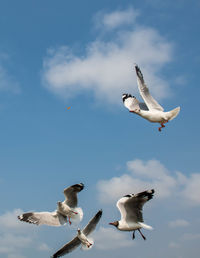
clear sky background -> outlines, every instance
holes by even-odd
[[[17,221],[17,214],[28,211],[53,211],[56,207],[56,202],[64,200],[63,189],[72,184],[81,182],[85,183],[85,188],[79,195],[79,204],[85,212],[81,227],[102,207],[103,216],[94,235],[95,245],[89,252],[77,250],[69,255],[74,258],[81,254],[83,258],[88,257],[122,257],[152,258],[159,257],[183,258],[199,256],[200,224],[199,214],[200,210],[199,124],[199,95],[200,39],[199,34],[200,22],[199,17],[200,1],[190,0],[165,1],[157,0],[136,1],[104,0],[99,1],[87,0],[32,0],[4,1],[0,0],[0,7],[0,167],[0,193],[1,199],[0,222],[0,256],[7,258],[23,258],[48,257],[76,234],[76,227],[64,227],[56,228],[44,226],[38,227]],[[180,105],[181,111],[178,117],[166,125],[162,132],[158,132],[158,126],[130,113],[123,105],[121,98],[122,93],[127,92],[139,97],[136,82],[136,77],[133,67],[135,62],[140,66],[152,94],[167,111]],[[144,241],[138,233],[135,240],[131,241],[131,233],[119,232],[107,223],[121,218],[115,204],[119,197],[129,193],[135,193],[150,188],[155,188],[155,198],[144,206],[144,218],[146,223],[153,226],[153,231],[142,230],[148,241]]]

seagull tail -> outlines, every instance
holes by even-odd
[[[167,120],[172,120],[178,115],[180,111],[180,107],[178,107],[168,112],[167,113]]]
[[[154,230],[152,229],[154,228],[144,223],[140,222],[138,223],[140,224],[142,228],[150,230]]]
[[[79,223],[83,218],[83,212],[82,208],[78,207],[74,208],[73,211],[77,212],[77,214],[73,214],[73,216],[71,218],[73,223],[75,224],[79,224]]]
[[[88,240],[90,244],[90,245],[87,246],[87,245],[82,244],[82,245],[81,249],[85,251],[86,251],[90,250],[93,246],[94,244],[94,240],[92,238],[88,238]]]

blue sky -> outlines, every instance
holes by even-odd
[[[85,189],[79,194],[79,203],[84,211],[83,227],[99,208],[103,209],[103,217],[94,235],[95,244],[91,252],[82,252],[82,257],[106,257],[110,255],[120,257],[125,254],[128,258],[135,254],[135,257],[172,257],[177,258],[196,257],[199,252],[200,226],[199,214],[200,208],[199,129],[199,77],[200,57],[199,16],[200,2],[192,0],[164,1],[159,0],[133,1],[106,0],[98,1],[87,0],[83,1],[22,0],[14,1],[0,1],[0,112],[1,126],[0,143],[0,192],[1,196],[0,225],[0,256],[7,258],[16,258],[49,257],[75,234],[75,228],[71,229],[67,226],[62,228],[36,227],[18,222],[16,218],[19,213],[32,210],[39,211],[55,209],[57,200],[63,200],[63,189],[72,184],[81,182],[85,183]],[[178,117],[167,125],[160,134],[157,129],[158,125],[150,123],[129,113],[123,106],[121,94],[128,91],[139,98],[133,66],[134,62],[140,66],[153,96],[168,110],[181,105],[181,111]],[[116,200],[124,194],[133,193],[150,187],[155,187],[155,198],[146,205],[144,216],[146,222],[154,227],[153,232],[144,231],[148,241],[143,241],[138,234],[133,242],[130,233],[118,232],[107,223],[121,217],[115,206]],[[71,257],[79,257],[81,250],[72,252]]]

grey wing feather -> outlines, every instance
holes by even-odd
[[[133,199],[129,201],[129,200],[124,204],[124,208],[125,208],[127,213],[126,214],[126,221],[139,222],[143,222],[142,208],[143,206],[139,200],[135,198],[133,198]]]
[[[143,222],[143,218],[142,209],[144,204],[148,201],[153,198],[154,190],[155,189],[150,189],[152,190],[149,190],[135,194],[127,195],[122,198],[118,201],[117,206],[119,208],[123,219],[130,222]]]
[[[139,106],[141,110],[144,110],[148,111],[149,110],[147,106],[144,102],[139,102]]]
[[[99,210],[96,214],[89,222],[85,228],[83,230],[84,235],[86,235],[86,236],[90,234],[95,230],[96,226],[98,223],[102,215],[102,210]]]
[[[75,237],[75,238],[71,240],[71,241],[66,244],[55,253],[54,253],[52,257],[54,258],[64,256],[64,255],[69,253],[71,252],[81,244],[81,242],[78,237]]]
[[[76,184],[64,189],[64,194],[66,199],[65,202],[69,207],[73,208],[77,207],[78,201],[77,197],[77,193],[83,190],[84,186],[84,184],[80,183],[81,184]]]
[[[60,226],[66,223],[66,218],[60,214],[55,211],[56,212],[33,212],[25,213],[21,215],[18,216],[18,219],[25,222],[38,225],[42,225],[43,224],[51,226]]]
[[[138,213],[134,203],[134,202],[129,205],[127,205],[128,200],[129,202],[130,197],[126,196],[124,196],[124,197],[118,200],[117,205],[116,205],[119,210],[121,214],[121,220],[124,220],[128,222],[136,222],[138,221],[143,222],[142,213],[139,212]]]
[[[148,88],[145,83],[144,80],[142,73],[139,67],[136,64],[135,68],[137,76],[138,87],[139,89],[140,95],[141,95],[149,110],[155,109],[160,111],[164,111],[163,107],[152,97],[150,93]]]

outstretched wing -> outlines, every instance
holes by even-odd
[[[87,236],[88,235],[90,234],[95,230],[96,226],[98,223],[102,215],[102,210],[99,210],[96,214],[89,222],[83,230],[83,234]]]
[[[155,110],[164,111],[163,107],[152,97],[147,86],[146,85],[144,80],[143,75],[139,67],[136,64],[135,68],[137,76],[138,87],[139,89],[140,95],[141,95],[149,110]]]
[[[65,201],[68,206],[72,208],[73,208],[77,207],[78,201],[77,197],[77,193],[83,190],[84,186],[84,184],[80,183],[81,184],[76,184],[64,189],[64,194],[66,199]]]
[[[53,254],[52,258],[60,257],[71,252],[78,247],[81,243],[81,242],[78,237],[75,237],[75,238],[66,244],[55,253]]]
[[[124,100],[124,106],[128,109],[130,110],[128,111],[133,111],[137,110],[139,111],[140,109],[139,102],[135,97],[130,95],[130,97],[128,97],[128,98]]]
[[[18,216],[18,219],[25,222],[38,225],[43,225],[43,224],[51,226],[60,226],[66,223],[66,218],[62,215],[56,212],[56,211],[54,212],[31,212],[22,214]]]
[[[144,203],[148,201],[153,198],[154,191],[153,189],[151,190],[145,191],[137,194],[133,194],[127,195],[123,197],[117,202],[117,206],[121,214],[121,220],[125,220],[127,222],[143,222],[142,208],[143,208]]]
[[[66,244],[53,255],[52,258],[60,257],[71,252],[81,244],[80,238],[76,237],[75,238]],[[98,223],[102,215],[102,210],[100,210],[89,222],[85,228],[83,230],[83,234],[87,236],[88,235],[94,230],[95,230],[96,226]]]

